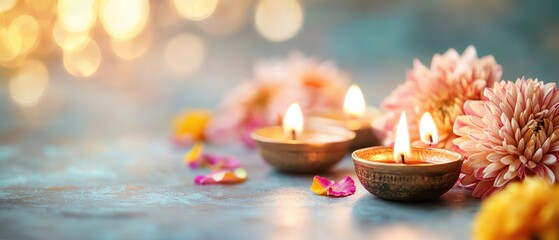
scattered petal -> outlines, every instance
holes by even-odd
[[[189,167],[194,169],[201,167],[205,167],[216,170],[229,169],[235,169],[241,167],[241,163],[240,160],[232,156],[220,155],[204,153],[203,150],[204,145],[201,143],[196,143],[191,150],[185,156],[185,161]]]
[[[311,190],[315,193],[319,195],[339,197],[343,197],[355,194],[356,189],[356,185],[355,187],[354,180],[349,176],[347,176],[337,183],[335,182],[319,176],[315,176],[313,179],[313,182],[311,186]]]
[[[237,184],[246,181],[248,176],[247,171],[243,168],[237,168],[233,170],[221,170],[213,172],[207,175],[201,175],[195,177],[194,182],[199,185],[214,184]]]
[[[201,143],[196,143],[189,152],[188,151],[184,158],[186,163],[192,168],[197,168],[199,165],[201,157],[201,153],[202,155],[204,145]]]

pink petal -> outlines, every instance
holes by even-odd
[[[347,176],[337,183],[328,179],[318,176],[313,177],[313,182],[311,186],[311,190],[315,193],[319,195],[339,197],[343,197],[355,194],[356,188],[353,179],[349,176]]]
[[[247,178],[247,171],[243,168],[238,168],[234,170],[222,170],[213,172],[207,175],[201,175],[195,177],[194,182],[199,185],[214,184],[235,184],[244,182]]]
[[[472,196],[476,198],[481,198],[487,195],[485,194],[493,190],[493,181],[480,181],[476,186],[473,192],[472,191]]]

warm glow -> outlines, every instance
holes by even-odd
[[[40,35],[40,28],[38,22],[32,16],[26,15],[20,15],[11,22],[9,29],[11,36],[10,41],[14,41],[13,39],[15,35],[19,35],[15,41],[17,41],[19,45],[19,52],[25,54],[31,52],[36,47],[38,43],[38,39]]]
[[[59,46],[65,51],[77,51],[83,49],[87,45],[90,40],[89,32],[78,32],[80,33],[69,32],[63,29],[59,21],[54,25],[52,34],[54,39],[58,46]]]
[[[438,131],[432,116],[429,112],[427,112],[422,115],[420,122],[420,133],[421,141],[427,144],[437,144],[438,142]]]
[[[196,22],[199,27],[206,32],[211,34],[218,35],[223,35],[231,33],[239,29],[243,25],[245,24],[248,18],[249,0],[236,0],[234,1],[219,1],[215,10],[213,14],[209,17],[200,21]]]
[[[0,1],[0,13],[3,12],[7,11],[13,8],[17,2],[17,0],[4,0]]]
[[[365,113],[366,107],[363,95],[361,90],[358,86],[354,84],[348,90],[345,97],[344,106],[344,110],[345,114],[353,118],[361,118]]]
[[[197,71],[203,64],[205,56],[205,47],[201,39],[196,35],[187,33],[183,33],[174,37],[166,44],[164,52],[164,59],[166,67],[174,76],[186,76],[191,75]]]
[[[393,153],[394,151],[394,161],[400,163],[404,163],[405,160],[411,160],[411,155],[410,138],[408,129],[406,116],[405,112],[402,112],[396,131],[395,141],[394,148]],[[404,156],[404,161],[402,161],[402,156]]]
[[[302,26],[303,22],[303,11],[298,0],[260,0],[256,6],[255,21],[256,28],[261,35],[267,39],[273,41],[284,41],[289,39],[296,35]]]
[[[210,16],[215,10],[219,0],[173,0],[175,6],[180,15],[185,18],[191,20],[201,20],[206,18]]]
[[[9,92],[14,102],[22,106],[27,107],[36,105],[39,101],[47,88],[49,81],[48,70],[41,62],[34,60],[28,60],[18,69],[16,74],[9,80]]]
[[[291,104],[286,113],[282,123],[284,133],[287,138],[295,140],[299,136],[301,136],[303,129],[304,122],[302,112],[300,107],[298,103],[295,103]]]
[[[90,40],[84,48],[77,51],[64,51],[63,58],[64,66],[69,73],[74,76],[79,77],[87,77],[95,73],[100,65],[101,61],[101,55],[99,47],[94,40]]]
[[[58,0],[57,10],[58,18],[61,23],[62,27],[67,31],[74,32],[84,32],[89,31],[95,22],[96,18],[96,0]]]
[[[141,34],[137,36],[133,39],[118,39],[114,38],[111,42],[111,47],[114,53],[118,56],[123,59],[133,59],[139,57],[148,51],[152,43],[153,39],[153,33],[149,29],[145,29]]]
[[[10,31],[4,28],[0,28],[0,39],[3,39],[0,42],[0,61],[8,61],[12,60],[17,57],[20,52],[22,44],[21,37],[18,31]]]
[[[149,0],[102,0],[100,4],[100,19],[105,29],[112,37],[122,39],[129,39],[133,38],[140,33],[146,24],[149,16]]]

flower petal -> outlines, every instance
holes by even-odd
[[[329,196],[342,197],[348,196],[354,194],[356,190],[356,185],[355,187],[354,180],[349,176],[345,177],[337,183],[335,182],[319,176],[315,176],[313,179],[313,182],[311,186],[311,190],[315,193],[319,195]]]
[[[184,159],[187,164],[192,168],[196,168],[199,167],[201,158],[201,154],[203,150],[204,145],[201,143],[196,143],[189,152],[186,153]]]
[[[244,168],[238,168],[233,170],[222,170],[213,172],[207,175],[201,175],[195,177],[194,182],[199,185],[214,184],[237,184],[246,181],[248,174]]]

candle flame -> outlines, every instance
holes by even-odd
[[[410,137],[407,125],[407,121],[405,112],[402,112],[396,131],[395,141],[394,148],[393,153],[394,151],[394,162],[400,162],[405,163],[405,159],[410,159],[411,157]]]
[[[358,86],[354,84],[348,90],[345,97],[344,106],[344,110],[345,114],[355,118],[361,118],[365,113],[366,107],[363,95],[361,90]]]
[[[295,103],[291,104],[286,113],[282,123],[285,136],[290,139],[294,140],[298,139],[296,138],[301,135],[303,131],[303,126],[304,124],[302,112],[300,107],[298,103]]]
[[[438,142],[438,131],[432,116],[429,112],[427,112],[422,115],[420,122],[420,135],[422,142],[423,142],[430,145],[439,143]]]

